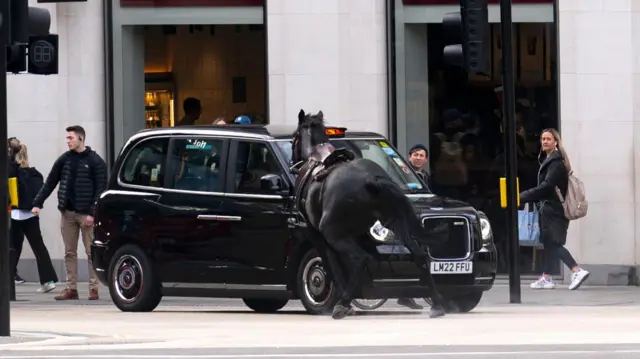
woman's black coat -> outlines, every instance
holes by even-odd
[[[538,183],[537,187],[525,191],[520,194],[520,202],[536,202],[540,211],[539,217],[540,227],[540,238],[542,243],[553,242],[560,245],[565,245],[569,222],[564,215],[564,210],[555,188],[559,188],[564,198],[567,192],[569,174],[560,151],[554,151],[543,161],[538,172]]]

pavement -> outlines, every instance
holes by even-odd
[[[58,291],[45,294],[36,293],[36,284],[17,285],[17,301],[12,303],[12,338],[0,338],[0,358],[275,358],[432,358],[436,357],[505,358],[532,358],[543,355],[547,358],[640,358],[640,287],[600,287],[584,286],[576,291],[568,291],[565,285],[551,291],[535,291],[522,286],[522,304],[509,304],[508,286],[500,282],[485,295],[479,306],[470,313],[450,315],[431,320],[424,311],[411,311],[398,306],[393,299],[380,309],[369,312],[359,311],[353,316],[337,321],[325,316],[312,316],[305,314],[299,302],[293,301],[277,314],[256,314],[235,299],[166,298],[153,313],[122,313],[111,304],[106,288],[101,291],[102,298],[96,302],[85,300],[58,302],[52,300]],[[79,286],[81,298],[87,298],[87,284]]]

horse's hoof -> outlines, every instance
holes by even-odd
[[[430,318],[434,318],[441,317],[445,315],[445,311],[443,307],[432,307],[430,311],[429,316]]]
[[[336,304],[333,310],[332,317],[334,319],[342,319],[349,315],[350,311],[353,311],[353,308],[346,307],[340,304]]]
[[[348,309],[347,316],[354,316],[355,314],[355,309],[353,307],[349,307]]]

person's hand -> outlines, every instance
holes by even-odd
[[[40,208],[36,207],[33,207],[31,211],[32,213],[33,214],[37,216],[38,216],[40,212]]]
[[[94,217],[87,215],[84,220],[85,227],[90,228],[94,226]]]

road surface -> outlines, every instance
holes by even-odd
[[[13,338],[0,338],[0,358],[114,358],[218,358],[222,359],[259,358],[382,358],[538,358],[542,355],[546,358],[640,358],[640,287],[584,287],[577,291],[569,291],[564,288],[542,292],[523,288],[523,304],[508,304],[507,286],[496,286],[473,312],[434,319],[428,318],[427,312],[406,310],[392,302],[373,312],[358,312],[356,316],[337,321],[325,316],[311,316],[304,313],[299,302],[291,302],[281,313],[268,315],[253,313],[237,300],[167,298],[153,313],[122,313],[109,302],[106,289],[100,301],[55,302],[52,298],[56,293],[35,294],[35,286],[18,286],[18,300],[12,307]]]

